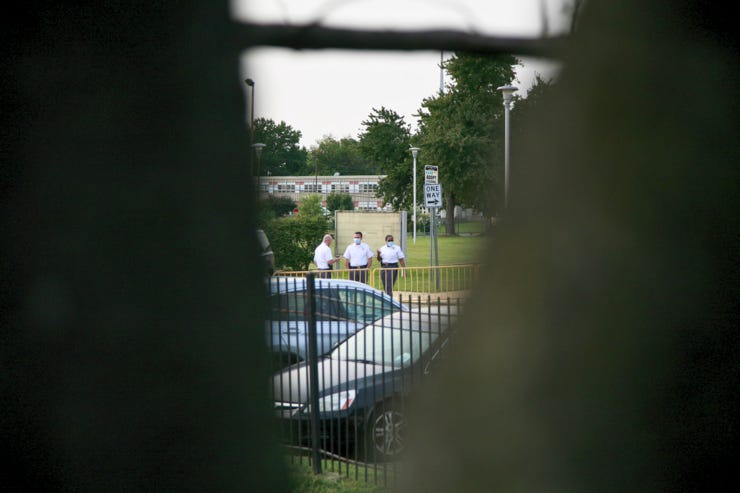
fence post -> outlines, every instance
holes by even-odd
[[[317,309],[315,283],[315,273],[309,272],[306,276],[307,298],[309,305],[308,330],[308,338],[309,392],[311,435],[311,453],[313,469],[314,474],[322,474],[322,469],[319,453],[319,432],[318,405],[319,401],[318,396],[318,357],[316,315]]]

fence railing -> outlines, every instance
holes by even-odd
[[[392,291],[394,297],[421,295],[425,298],[427,294],[439,294],[443,296],[432,296],[433,300],[441,297],[454,299],[461,298],[475,286],[479,279],[480,264],[458,264],[441,266],[394,268],[373,267],[367,270],[367,284],[379,290],[385,290],[384,281],[394,274],[395,280]],[[351,279],[360,270],[336,269],[331,271],[291,271],[283,270],[274,272],[273,276],[304,277],[309,273],[313,273],[320,277],[328,272],[335,279]]]
[[[271,314],[267,324],[268,348],[275,355],[293,354],[295,358],[277,359],[270,387],[282,440],[289,449],[294,460],[308,460],[318,474],[324,466],[341,474],[381,484],[392,484],[407,444],[407,427],[411,419],[408,404],[424,381],[434,377],[437,368],[445,360],[455,333],[454,323],[462,307],[462,299],[446,303],[430,301],[430,294],[399,295],[400,301],[368,294],[373,290],[365,286],[343,284],[318,278],[316,271],[304,273],[305,280],[298,274],[271,279]]]

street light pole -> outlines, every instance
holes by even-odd
[[[261,160],[262,149],[267,145],[263,143],[256,143],[251,146],[254,148],[257,160],[257,172],[256,176],[257,188],[257,192],[259,193],[260,170]]]
[[[253,79],[247,78],[245,81],[246,85],[251,88],[251,99],[249,115],[249,142],[251,148],[254,144],[254,100],[255,83]],[[254,175],[254,166],[252,162],[251,153],[250,158],[251,168],[250,172]]]
[[[417,159],[418,151],[421,149],[417,147],[411,147],[410,150],[412,154],[413,158],[413,244],[416,245],[417,223],[417,199],[416,194],[417,184],[416,173],[417,163]]]
[[[505,110],[505,190],[504,203],[506,209],[508,207],[509,187],[509,176],[510,144],[510,139],[509,135],[510,131],[509,115],[512,98],[513,93],[519,89],[514,86],[502,86],[497,88],[497,90],[501,91],[503,96],[503,103]]]

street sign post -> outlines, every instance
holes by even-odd
[[[425,165],[425,170],[424,179],[425,183],[424,187],[425,193],[425,207],[429,208],[430,214],[430,265],[434,267],[439,265],[437,241],[436,214],[437,208],[442,206],[442,190],[441,185],[438,180],[438,166],[434,165]],[[437,289],[439,289],[439,273],[436,269],[432,274],[436,280]]]
[[[431,184],[425,183],[424,187],[425,193],[425,207],[429,208],[432,207],[440,207],[442,204],[442,195],[441,184]]]
[[[434,165],[425,165],[425,173],[424,180],[425,184],[438,184],[438,166]]]

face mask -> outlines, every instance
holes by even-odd
[[[359,238],[354,238],[354,243],[359,245],[361,243],[361,239]]]
[[[394,242],[392,241],[388,241],[387,244],[388,247],[392,247],[394,246]]]

